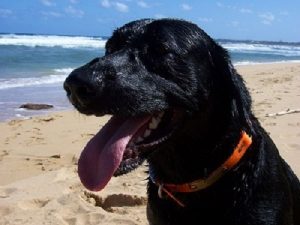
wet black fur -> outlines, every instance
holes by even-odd
[[[153,177],[167,183],[183,183],[192,181],[206,176],[226,160],[239,140],[241,131],[245,131],[252,136],[253,144],[238,165],[211,187],[195,193],[174,193],[186,205],[184,209],[171,200],[158,198],[158,187],[149,180],[148,187],[148,222],[153,225],[167,224],[240,225],[300,225],[300,186],[297,178],[279,154],[275,145],[251,111],[251,99],[242,79],[233,67],[227,52],[202,30],[192,23],[173,19],[151,20],[146,19],[132,22],[116,30],[107,43],[105,56],[97,59],[73,71],[66,81],[68,95],[76,108],[82,113],[99,115],[112,114],[127,117],[174,109],[183,111],[185,116],[178,129],[170,139],[148,156],[149,169]]]

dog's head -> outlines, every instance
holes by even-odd
[[[217,44],[202,30],[194,24],[185,21],[168,19],[156,20],[147,19],[131,22],[116,30],[106,44],[106,52],[103,57],[94,59],[89,63],[73,71],[65,81],[64,87],[71,102],[81,113],[99,116],[109,114],[113,117],[87,145],[79,160],[79,174],[84,185],[91,190],[101,190],[107,183],[113,174],[117,175],[126,173],[140,165],[143,160],[155,152],[159,152],[162,147],[169,142],[175,143],[181,137],[192,140],[210,132],[217,127],[225,127],[222,123],[234,114],[243,114],[245,110],[238,111],[236,104],[243,104],[245,108],[250,108],[250,101],[242,102],[240,92],[236,90],[236,83],[241,82],[238,76],[232,76],[235,72],[230,63],[226,51]],[[243,90],[247,96],[247,91]]]

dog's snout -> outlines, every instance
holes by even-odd
[[[117,60],[113,60],[109,57],[103,57],[101,58],[96,58],[87,64],[88,65],[90,69],[97,71],[98,77],[100,76],[105,79],[108,80],[113,80],[115,79],[117,74],[116,69],[117,66],[114,64],[118,64],[120,62]]]
[[[103,75],[103,77],[107,80],[115,80],[117,73],[114,67],[112,66],[103,66],[102,70],[101,71]]]
[[[64,88],[66,92],[68,97],[72,104],[80,104],[83,106],[87,105],[95,94],[95,89],[93,86],[92,82],[87,78],[81,75],[80,73],[76,72],[72,72],[67,78],[64,83]]]

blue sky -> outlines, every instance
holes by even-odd
[[[81,35],[110,36],[113,30],[127,22],[141,18],[157,18],[168,17],[185,19],[196,23],[214,38],[243,39],[300,42],[300,0],[254,0],[250,1],[240,0],[187,0],[183,1],[179,0],[172,0],[168,1],[158,0],[1,0],[0,5],[0,32],[11,33],[31,33],[54,34]]]

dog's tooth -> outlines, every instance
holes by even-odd
[[[162,112],[158,114],[158,118],[161,119],[163,117],[164,113],[165,112]]]
[[[136,141],[138,143],[143,141],[144,139],[142,137],[138,137]]]
[[[151,130],[147,129],[146,129],[143,136],[146,138],[147,137],[151,134]]]
[[[160,121],[160,120],[153,117],[149,125],[149,128],[152,129],[152,130],[157,128]]]

